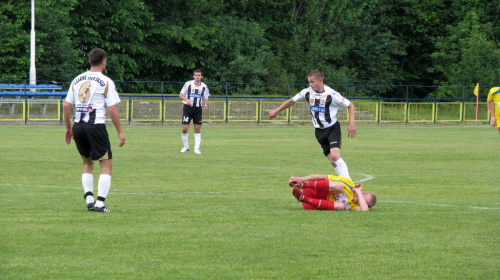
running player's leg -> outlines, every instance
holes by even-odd
[[[342,158],[341,159],[340,151],[342,143],[341,138],[341,132],[340,125],[338,122],[332,126],[329,132],[328,137],[329,153],[326,155],[336,172],[339,176],[344,177],[350,178],[349,172],[346,164]]]

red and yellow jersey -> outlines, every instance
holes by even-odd
[[[500,87],[495,87],[491,88],[486,101],[493,102],[494,106],[494,113],[496,121],[497,127],[500,127]]]
[[[338,194],[328,194],[326,199],[330,201],[334,201],[341,202],[346,204],[345,209],[346,210],[350,210],[352,211],[356,209],[359,205],[353,202],[354,196],[353,189],[355,185],[353,181],[350,178],[337,176],[333,175],[328,175],[328,180],[337,182],[342,184],[343,186],[344,191],[342,193]]]

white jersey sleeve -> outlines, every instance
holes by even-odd
[[[344,107],[346,108],[350,105],[350,101],[346,98],[344,98],[341,94],[330,88],[332,91],[332,103],[337,105],[338,106]]]
[[[295,102],[304,101],[306,100],[306,95],[309,91],[309,88],[307,88],[303,89],[301,92],[297,93],[293,98],[294,103]]]

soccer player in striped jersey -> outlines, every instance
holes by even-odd
[[[90,70],[81,74],[74,79],[70,85],[66,99],[63,106],[63,114],[66,128],[65,137],[66,142],[69,146],[72,137],[83,160],[82,183],[88,210],[99,212],[110,212],[104,202],[109,192],[111,184],[112,156],[111,147],[106,127],[106,107],[120,139],[120,147],[124,146],[126,139],[121,128],[119,116],[116,106],[120,101],[114,82],[102,73],[106,66],[108,56],[104,50],[97,48],[89,52]],[[93,196],[93,175],[94,161],[99,161],[101,172],[98,182],[97,203]],[[70,112],[74,104],[75,110],[74,124],[71,128],[70,119]]]
[[[497,127],[500,134],[500,87],[494,87],[490,89],[487,99],[488,110],[489,110],[491,117],[490,124],[493,126],[497,125]]]
[[[195,139],[194,152],[197,154],[201,154],[200,148],[201,140],[202,110],[202,106],[206,111],[208,107],[209,90],[206,84],[200,81],[203,79],[202,70],[196,69],[193,74],[193,80],[186,82],[183,87],[179,95],[179,96],[183,101],[182,134],[183,147],[179,152],[184,153],[189,150],[188,131],[191,120],[193,120],[194,130],[194,141]]]
[[[375,194],[368,192],[362,192],[363,185],[359,184],[355,185],[350,178],[343,177],[332,175],[323,175],[317,174],[304,177],[291,177],[288,184],[293,188],[292,195],[300,202],[306,210],[333,210],[368,211],[376,204],[377,198]]]
[[[308,74],[309,88],[304,89],[293,97],[283,103],[277,108],[269,112],[269,118],[272,119],[280,112],[290,107],[298,101],[305,101],[309,103],[312,120],[315,130],[316,139],[321,146],[324,154],[329,160],[332,165],[339,176],[350,178],[349,172],[346,164],[340,155],[341,141],[341,130],[340,125],[337,119],[337,111],[339,107],[347,108],[349,114],[348,137],[354,138],[356,134],[356,129],[354,121],[355,117],[355,113],[354,104],[334,90],[324,84],[324,76],[322,72],[318,70],[314,70]]]

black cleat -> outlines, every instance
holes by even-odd
[[[103,207],[95,207],[92,209],[96,212],[99,212],[110,213],[110,211],[105,204]]]
[[[87,203],[87,207],[89,211],[93,211],[94,209],[94,207],[95,203]]]

